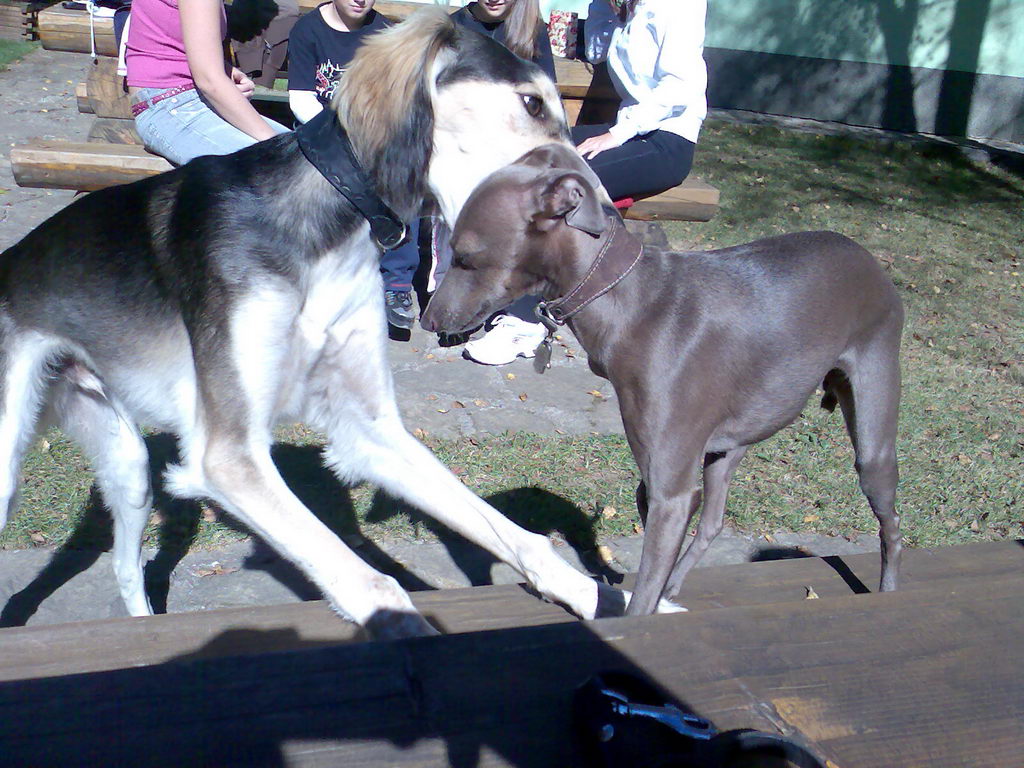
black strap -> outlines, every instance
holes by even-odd
[[[391,250],[404,243],[407,232],[406,225],[377,195],[369,178],[357,162],[347,135],[337,119],[336,113],[331,109],[324,109],[316,116],[297,128],[295,132],[299,146],[305,157],[359,212],[369,223],[372,237],[383,250]]]

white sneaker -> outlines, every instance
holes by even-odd
[[[466,344],[463,355],[478,363],[489,365],[501,365],[513,362],[518,357],[533,358],[535,350],[547,334],[542,323],[531,323],[510,315],[504,314],[497,317],[491,329],[482,337]]]

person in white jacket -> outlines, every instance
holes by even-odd
[[[593,0],[585,29],[589,58],[599,60],[606,54],[611,80],[622,101],[614,124],[577,126],[572,129],[573,139],[614,200],[652,195],[680,184],[689,173],[698,136],[707,111],[706,93],[707,73],[703,53],[707,0]],[[610,6],[611,14],[596,12],[608,10],[598,6]]]

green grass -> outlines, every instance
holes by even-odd
[[[12,63],[23,57],[33,50],[39,47],[39,43],[26,41],[16,41],[0,39],[0,70],[4,69]]]
[[[719,247],[786,231],[830,228],[855,238],[882,259],[908,307],[903,354],[904,381],[899,448],[902,479],[899,500],[904,532],[910,545],[928,546],[1024,535],[1024,280],[1020,264],[1024,254],[1024,180],[953,152],[920,145],[832,137],[709,121],[701,141],[695,173],[722,189],[722,212],[711,222],[666,224],[669,239],[678,247]],[[583,549],[604,537],[638,531],[633,498],[637,474],[624,439],[613,436],[566,437],[512,434],[428,443],[465,483],[512,517],[535,530],[559,534]],[[827,414],[813,401],[793,426],[750,450],[733,483],[729,519],[738,528],[752,532],[811,531],[848,536],[877,529],[857,486],[851,450],[838,414]],[[95,497],[85,462],[66,440],[54,432],[47,447],[33,450],[26,463],[22,510],[0,536],[0,548],[58,545],[89,547],[109,545],[110,526]],[[318,463],[319,436],[299,426],[282,431],[276,459],[289,483],[313,510],[342,535],[415,538],[433,536],[432,524],[365,487],[342,490]],[[147,538],[150,545],[207,547],[248,535],[208,510],[159,497]],[[148,439],[158,460],[169,455],[169,439],[158,435]]]

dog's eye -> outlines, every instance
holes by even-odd
[[[543,107],[543,101],[539,97],[525,94],[521,94],[521,98],[528,114],[532,117],[537,117],[541,114]]]

